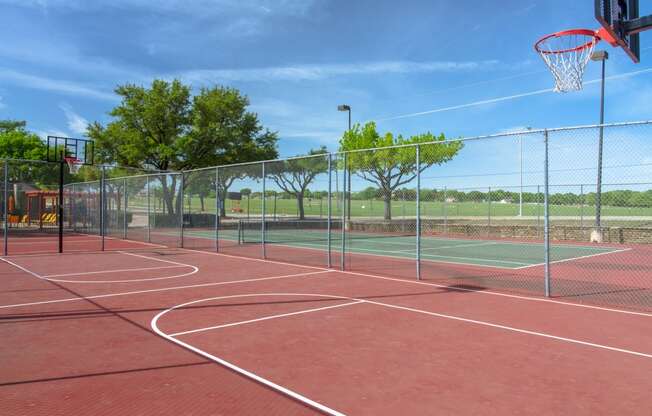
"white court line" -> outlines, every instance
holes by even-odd
[[[58,238],[56,235],[51,238],[47,240],[43,240],[33,241],[31,239],[28,241],[12,241],[10,236],[8,246],[10,247],[16,245],[28,245],[41,244],[58,243]],[[75,243],[79,242],[80,243],[98,242],[99,241],[94,239],[78,240],[67,240],[64,235],[64,243],[66,244]],[[18,239],[21,240],[23,239]]]
[[[324,267],[304,265],[294,263],[284,262],[275,260],[252,258],[246,257],[223,253],[222,252],[204,251],[186,248],[179,248],[178,250],[208,255],[215,255],[234,259],[256,261],[295,267],[296,268],[307,268],[316,270],[327,271],[335,271],[335,270]]]
[[[529,265],[529,263],[511,261],[507,260],[500,260],[477,258],[460,257],[454,256],[426,254],[422,254],[421,259],[435,263],[441,263],[461,265],[472,266],[482,268],[495,268],[503,270],[513,270],[517,267],[509,266],[498,266],[487,264],[449,261],[440,259],[456,259],[482,261],[497,263],[508,263],[518,265]],[[398,251],[390,251],[367,249],[355,247],[351,247],[347,254],[352,254],[356,255],[381,257],[405,260],[414,260],[413,258],[399,255],[391,255],[402,252]],[[326,249],[321,245],[316,245],[308,243],[297,243],[283,244],[267,243],[268,247],[278,246],[292,248],[299,248],[304,249],[317,250],[325,253]],[[372,254],[374,253],[384,253],[382,254]]]
[[[402,306],[367,300],[366,303],[379,305],[390,308],[403,310],[432,316],[490,327],[530,335],[542,337],[591,347],[638,356],[646,358],[652,358],[652,354],[644,353],[636,351],[613,347],[607,345],[594,343],[566,337],[557,336],[541,332],[528,330],[484,321],[476,320],[450,315],[433,312]]]
[[[651,354],[625,349],[534,331],[455,316],[368,300],[342,296],[328,295],[309,293],[257,293],[253,294],[247,294],[223,296],[196,300],[180,304],[160,312],[151,320],[150,325],[154,332],[166,339],[258,382],[330,415],[335,415],[339,416],[344,414],[337,411],[296,392],[262,377],[252,372],[176,338],[174,334],[167,334],[158,327],[158,321],[166,314],[176,309],[198,303],[216,300],[244,297],[279,296],[301,296],[322,297],[334,299],[350,300],[352,302],[340,306],[348,306],[359,303],[366,303],[378,306],[421,314],[429,316],[493,328],[516,333],[544,338],[599,349],[646,358],[652,358]],[[245,321],[213,327],[215,329],[255,322],[256,320]],[[272,319],[272,317],[262,317],[257,322]],[[285,316],[296,315],[301,312],[296,312]],[[176,335],[191,333],[190,330]],[[204,328],[195,331],[209,330]]]
[[[647,313],[583,304],[561,301],[545,298],[510,294],[488,290],[477,290],[465,288],[455,287],[428,282],[395,278],[365,273],[332,269],[321,268],[314,266],[300,266],[296,264],[282,262],[264,259],[249,258],[221,253],[203,251],[188,249],[180,249],[187,251],[199,253],[207,255],[214,255],[259,262],[268,262],[274,264],[292,265],[296,267],[307,267],[315,269],[330,270],[334,272],[391,281],[442,288],[449,290],[463,292],[473,292],[481,295],[496,296],[528,301],[540,302],[573,307],[581,308],[632,315],[648,317],[652,317],[652,313]]]
[[[244,376],[256,381],[292,398],[320,411],[332,416],[345,416],[345,414],[324,405],[294,391],[273,382],[243,368],[239,367],[234,364],[178,339],[173,336],[162,331],[158,326],[158,320],[164,315],[173,310],[193,304],[211,300],[227,299],[231,298],[253,296],[271,296],[268,294],[252,294],[250,295],[240,295],[224,296],[187,302],[162,311],[151,320],[150,325],[154,332],[160,336],[189,350],[201,355],[211,360]],[[335,299],[348,299],[356,302],[350,303],[352,304],[362,300],[335,296],[314,295],[318,297],[329,297]],[[278,295],[289,295],[287,294],[275,294]],[[299,296],[302,294],[295,294]]]
[[[226,324],[208,327],[185,331],[174,333],[169,335],[173,337],[207,331],[212,330],[219,329],[253,323],[280,318],[304,314],[338,308],[364,303],[365,301],[360,300],[351,302],[324,307],[302,310],[294,312],[274,315]]]
[[[41,277],[46,279],[54,277],[63,277],[81,275],[94,274],[117,273],[122,272],[137,271],[141,271],[163,269],[175,268],[184,267],[188,266],[179,266],[171,265],[169,266],[143,267],[144,268],[117,269],[109,270],[89,271],[83,272],[67,273],[61,274],[41,275]]]
[[[162,311],[153,318],[151,322],[152,328],[156,324],[160,317],[174,310],[198,303],[210,301],[243,297],[286,296],[301,296],[320,297],[332,299],[350,300],[350,304],[359,303],[364,303],[412,312],[457,321],[499,329],[529,335],[552,339],[565,342],[632,355],[648,358],[652,358],[652,354],[614,347],[603,344],[594,343],[571,338],[558,336],[538,331],[533,331],[515,327],[504,325],[452,315],[428,311],[420,309],[385,303],[366,299],[344,296],[313,293],[247,293],[249,294],[221,296],[196,300],[183,303],[172,307]],[[243,320],[243,324],[248,322]]]
[[[463,247],[475,247],[480,246],[493,245],[497,243],[492,241],[490,242],[484,242],[472,244],[465,244],[453,245],[438,247],[426,247],[422,246],[421,249],[422,253],[424,251],[447,249]],[[395,252],[413,252],[417,251],[415,246],[412,250],[400,250]]]
[[[131,253],[123,251],[118,251],[118,253],[130,256],[152,260],[164,263],[166,263],[179,266],[189,266],[191,265],[170,260],[147,256],[140,254]]]
[[[167,288],[149,289],[134,291],[111,293],[106,294],[81,297],[67,298],[53,300],[41,301],[17,304],[0,305],[0,309],[5,309],[29,306],[70,302],[77,301],[83,301],[89,299],[97,299],[124,296],[179,290],[226,285],[264,281],[304,276],[309,276],[319,274],[335,272],[332,270],[321,270],[323,271],[307,272],[259,278],[254,278],[230,281],[222,282],[217,282],[189,285],[171,287]],[[28,273],[34,275],[32,272],[17,265],[14,266]],[[8,261],[5,259],[0,259],[0,261]]]
[[[199,271],[199,268],[195,266],[186,264],[160,260],[159,261],[175,264],[175,267],[182,267],[191,268],[190,272],[183,273],[169,276],[138,279],[120,280],[78,280],[56,279],[44,276],[30,270],[25,267],[20,265],[5,258],[0,258],[3,261],[26,272],[39,279],[48,281],[68,283],[91,284],[118,283],[126,283],[139,282],[163,280],[184,277],[195,274]],[[87,274],[106,272],[108,271],[97,271],[95,272],[90,272]],[[141,258],[145,256],[137,256]],[[132,254],[128,253],[121,253],[124,254]]]
[[[624,252],[632,250],[632,248],[624,248],[626,249],[621,249],[593,254],[589,255],[579,256],[559,260],[551,261],[550,264],[554,264],[566,262],[593,257],[617,253]],[[539,263],[515,268],[515,270],[525,269],[527,268],[541,266],[546,264],[544,263]]]
[[[409,280],[376,275],[358,272],[348,271],[345,272],[337,271],[339,273],[344,273],[359,276],[391,281],[442,288],[447,290],[463,292],[469,292],[476,293],[480,295],[486,295],[503,297],[521,300],[556,304],[565,306],[589,309],[639,316],[652,317],[652,313],[639,312],[591,305],[568,302],[544,298],[510,294],[488,290],[483,290],[471,289],[454,286],[443,285],[435,283],[415,280]]]

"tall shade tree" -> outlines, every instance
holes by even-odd
[[[402,135],[395,136],[391,133],[379,134],[374,122],[369,122],[362,126],[357,124],[350,130],[345,132],[340,142],[340,151],[357,151],[347,154],[347,168],[350,172],[363,179],[376,185],[380,190],[384,203],[384,220],[391,220],[392,216],[391,207],[391,201],[393,193],[402,186],[408,184],[416,178],[417,174],[416,151],[414,146],[391,147],[410,144],[437,142],[420,153],[420,173],[435,165],[440,165],[449,161],[462,149],[463,145],[462,141],[447,141],[443,133],[438,136],[428,133],[411,136],[405,139]],[[364,149],[377,149],[372,151],[358,151]]]
[[[321,156],[327,154],[326,147],[310,151],[306,157],[272,162],[266,165],[266,170],[267,176],[271,178],[277,186],[287,193],[295,197],[297,202],[297,207],[299,215],[299,219],[305,219],[304,199],[309,186],[319,174],[327,172],[328,168],[328,160],[326,156]]]
[[[26,130],[26,122],[22,121],[6,120],[0,120],[0,158],[16,159],[40,161],[45,161],[47,150],[45,143],[37,135]],[[23,162],[19,163],[10,161],[8,170],[9,176],[9,181],[13,183],[22,182],[40,185],[41,184],[56,184],[58,180],[58,165],[34,162],[35,163]],[[66,171],[66,181],[70,176]]]
[[[191,132],[183,139],[183,145],[190,157],[188,162],[196,167],[209,166],[220,166],[238,163],[273,159],[278,156],[276,145],[278,139],[276,133],[270,131],[261,125],[256,114],[248,111],[249,99],[234,88],[217,87],[210,89],[202,89],[193,99],[193,106]],[[254,164],[231,169],[219,169],[217,189],[219,193],[220,216],[226,217],[225,201],[230,188],[235,180],[254,179],[261,179],[260,165]],[[211,182],[211,187],[215,189],[215,184]]]
[[[152,168],[163,171],[175,171],[192,169],[215,165],[250,161],[276,157],[276,134],[263,128],[255,113],[247,111],[248,99],[236,90],[222,87],[204,88],[193,98],[190,87],[177,80],[172,81],[154,80],[149,88],[129,84],[117,87],[115,91],[121,98],[121,103],[109,113],[114,118],[106,127],[97,122],[89,125],[87,135],[96,142],[96,156],[99,162],[112,163],[138,168]],[[161,175],[161,191],[168,214],[175,213],[181,206],[177,175]]]
[[[26,125],[25,121],[4,120],[0,120],[0,157],[5,158],[32,160],[45,160],[46,156],[46,145],[37,135],[29,132],[25,129]]]

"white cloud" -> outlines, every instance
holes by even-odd
[[[367,63],[312,65],[308,64],[292,66],[245,69],[199,70],[186,71],[176,75],[187,81],[201,83],[218,83],[228,81],[287,81],[318,80],[331,77],[357,75],[392,74],[424,73],[439,72],[467,71],[496,66],[499,61],[465,62],[450,62],[446,61],[424,62],[402,61],[382,61]]]
[[[404,114],[393,116],[378,117],[375,121],[379,122],[384,121],[395,120],[423,116],[432,114],[488,105],[538,95],[554,92],[553,88],[549,88],[511,95],[482,100],[456,105],[444,107],[418,112]],[[645,68],[640,70],[628,72],[606,77],[606,80],[619,80],[644,74],[652,73],[652,68]],[[592,79],[583,83],[584,86],[595,84],[601,81],[600,79]]]
[[[88,124],[89,124],[87,120],[78,114],[74,112],[71,106],[67,104],[63,103],[58,106],[64,113],[67,120],[68,129],[74,133],[78,135],[85,135],[87,128]]]
[[[82,96],[109,101],[115,101],[119,98],[115,94],[99,90],[95,88],[78,83],[69,81],[48,78],[25,74],[6,68],[0,68],[0,80],[4,80],[26,88],[50,91],[71,95]]]
[[[239,12],[244,14],[265,16],[274,15],[282,15],[299,16],[304,15],[317,3],[313,0],[159,0],[155,1],[147,0],[95,0],[91,1],[85,0],[0,0],[0,4],[38,9],[47,12],[54,9],[66,11],[101,11],[110,8],[129,10],[139,9],[152,12],[194,15],[201,17],[224,14],[226,12]]]
[[[53,128],[49,128],[45,130],[36,130],[35,132],[42,140],[46,140],[48,136],[66,137],[70,137],[69,133]]]

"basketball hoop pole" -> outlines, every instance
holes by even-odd
[[[596,236],[597,242],[602,242],[601,219],[601,198],[602,176],[603,152],[604,115],[605,113],[605,71],[606,61],[608,58],[608,53],[605,51],[601,51],[597,52],[594,52],[590,59],[597,61],[601,61],[601,90],[600,113],[599,143],[598,146],[598,167],[597,178],[596,201],[596,219],[595,217]]]
[[[64,169],[66,162],[64,156],[66,154],[62,150],[59,165],[59,184],[58,207],[58,212],[57,216],[58,224],[58,252],[63,254],[63,209],[64,199],[63,195],[64,189]]]

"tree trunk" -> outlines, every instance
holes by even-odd
[[[168,186],[167,179],[164,175],[160,178],[161,184],[162,195],[168,214],[175,214],[174,201],[174,191],[175,184],[173,179],[172,189]]]
[[[226,198],[228,194],[228,187],[224,187],[224,188],[219,190],[219,194],[217,197],[219,198],[220,214],[220,218],[226,218]]]
[[[305,219],[304,198],[304,194],[302,193],[298,193],[296,194],[298,210],[299,218],[301,220]]]
[[[205,208],[204,195],[202,194],[199,195],[200,200],[201,212],[204,212],[205,210]]]
[[[385,192],[384,195],[384,219],[387,220],[391,220],[391,192]]]

